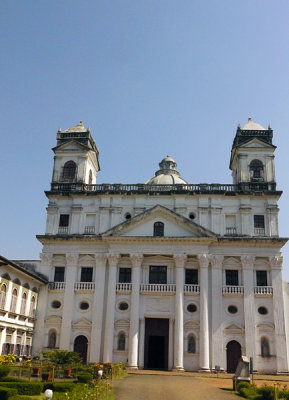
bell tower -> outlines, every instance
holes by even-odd
[[[231,152],[230,169],[232,170],[233,184],[252,183],[264,183],[271,184],[273,191],[276,184],[275,175],[274,156],[274,152],[276,148],[272,143],[273,131],[270,125],[269,125],[267,130],[259,124],[254,122],[252,118],[248,118],[248,122],[241,128],[240,124],[238,125]]]
[[[52,184],[57,183],[73,183],[96,184],[97,174],[100,169],[99,162],[99,152],[90,132],[89,128],[85,128],[81,120],[79,124],[63,131],[60,128],[57,133],[57,146],[52,149],[55,153],[54,160],[54,164],[52,180]]]

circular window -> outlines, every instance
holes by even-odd
[[[259,314],[264,315],[268,314],[268,311],[266,307],[261,306],[261,307],[258,308],[258,310]]]
[[[125,215],[125,219],[129,220],[130,218],[131,220],[131,214],[130,213],[126,213]]]
[[[238,308],[235,306],[232,305],[228,307],[228,312],[232,314],[236,314],[238,312]]]
[[[191,312],[196,312],[197,310],[197,306],[194,304],[189,304],[187,307],[187,311],[193,313]]]
[[[56,300],[54,300],[53,302],[52,300],[51,307],[55,309],[59,309],[61,306],[61,302]]]
[[[195,218],[195,214],[193,212],[189,214],[189,218],[192,220],[196,219]]]
[[[89,304],[87,302],[83,301],[84,302],[81,302],[79,306],[81,310],[87,310],[89,308]]]
[[[124,302],[121,302],[119,305],[119,310],[123,311],[127,310],[129,306],[128,307],[128,303]]]

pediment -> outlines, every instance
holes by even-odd
[[[86,150],[86,151],[90,149],[87,146],[80,143],[74,140],[72,140],[67,142],[66,142],[57,146],[52,149],[55,153],[60,152],[66,151],[69,152],[77,151],[82,150],[80,151]]]
[[[79,260],[79,265],[84,266],[93,266],[95,265],[95,261],[94,257],[93,257],[89,255],[80,255]]]
[[[240,334],[244,334],[245,330],[242,326],[236,323],[231,323],[233,324],[230,324],[226,327],[224,329],[224,333],[229,333]]]
[[[62,317],[54,315],[50,315],[52,316],[48,316],[45,320],[46,325],[60,325],[62,322]]]
[[[184,329],[185,331],[192,330],[197,330],[195,329],[199,330],[200,325],[198,321],[192,320],[188,320],[190,321],[186,321],[184,325]]]
[[[246,142],[239,145],[238,147],[247,148],[269,148],[271,149],[276,147],[276,146],[269,144],[260,139],[256,138],[252,138]]]
[[[161,205],[157,205],[141,213],[129,220],[122,223],[103,233],[102,236],[147,237],[153,237],[153,229],[154,223],[159,221],[164,224],[164,237],[185,237],[208,238],[217,237],[214,233],[206,229],[190,220],[171,210]]]
[[[83,318],[81,318],[72,322],[72,327],[75,328],[91,328],[91,321],[87,320],[89,319]]]
[[[257,325],[257,329],[261,330],[262,331],[273,331],[275,328],[274,324],[268,323],[260,323]]]

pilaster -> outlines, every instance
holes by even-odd
[[[200,268],[200,362],[200,370],[205,371],[210,371],[209,356],[209,328],[208,297],[208,271],[209,259],[208,254],[200,254],[198,256]]]
[[[72,253],[66,253],[66,287],[64,295],[64,302],[62,316],[62,321],[60,337],[60,349],[70,350],[70,337],[72,317],[74,306],[74,284],[76,280],[77,269],[78,259],[78,254]]]
[[[222,283],[222,268],[224,257],[223,255],[211,255],[209,259],[210,259],[212,270],[212,286],[211,290],[212,296],[212,345],[211,349],[212,355],[212,367],[219,365],[220,367],[225,369],[223,353],[223,324],[222,320],[223,310]]]
[[[244,295],[244,310],[245,332],[245,338],[246,354],[245,354],[248,358],[253,357],[254,365],[256,365],[256,345],[255,312],[254,283],[254,265],[255,257],[250,255],[245,255],[241,257],[243,277]]]
[[[91,343],[92,343],[90,351],[90,362],[100,362],[101,354],[101,347],[103,324],[103,314],[104,302],[105,280],[105,273],[107,258],[107,254],[95,254],[95,260],[96,264],[95,269],[95,288],[93,298],[92,324],[91,335]]]
[[[183,290],[184,292],[184,267],[186,259],[186,254],[175,254],[174,257],[176,269],[176,284],[175,307],[175,317],[174,352],[174,370],[180,370],[180,371],[184,369],[183,362],[183,344],[184,340],[183,327],[184,324],[183,319],[184,297]]]
[[[109,265],[108,280],[107,303],[106,312],[105,328],[104,343],[104,347],[103,362],[112,362],[113,352],[114,325],[115,311],[116,290],[117,268],[119,258],[119,254],[114,254],[110,253],[112,254],[108,254],[108,261]]]
[[[132,280],[131,303],[130,323],[129,340],[128,366],[128,367],[132,369],[138,369],[138,356],[139,334],[139,293],[140,283],[141,269],[141,265],[143,258],[143,254],[133,254],[130,256],[132,264]]]
[[[275,341],[276,349],[277,369],[277,373],[288,372],[287,348],[285,332],[285,323],[284,302],[283,293],[282,272],[282,268],[283,258],[280,256],[272,256],[270,259],[271,273],[272,277],[273,295],[273,313],[275,329]]]

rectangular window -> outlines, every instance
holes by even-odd
[[[268,286],[267,277],[267,271],[263,271],[264,270],[260,271],[256,271],[256,285],[259,286]]]
[[[239,285],[238,278],[238,270],[226,270],[226,285],[229,286],[237,286]]]
[[[120,268],[119,271],[119,283],[131,283],[131,268]]]
[[[165,266],[150,266],[149,273],[149,283],[152,284],[166,284],[167,282],[167,267]]]
[[[93,268],[91,267],[82,267],[81,270],[81,282],[92,282],[93,272]]]
[[[264,219],[264,215],[254,215],[254,228],[263,228],[263,230],[265,226]]]
[[[59,227],[68,227],[69,225],[69,214],[60,214],[59,225]]]
[[[55,267],[54,276],[54,282],[64,282],[65,267]]]
[[[185,272],[185,284],[197,285],[198,283],[198,270],[196,269],[186,269]]]

